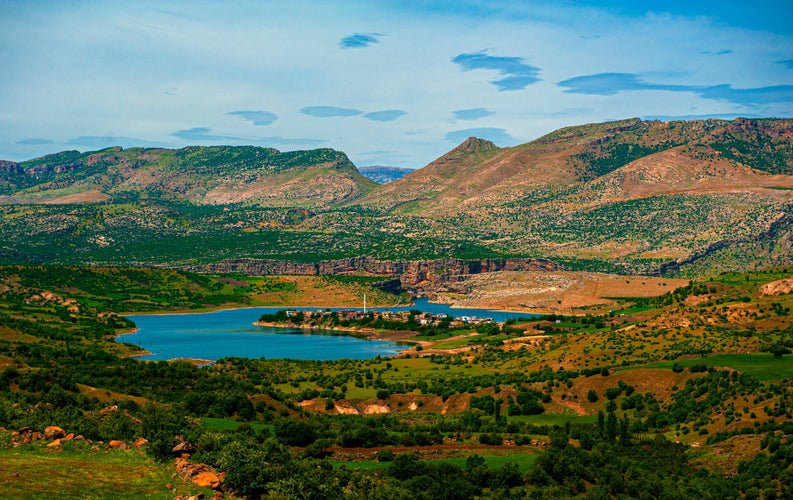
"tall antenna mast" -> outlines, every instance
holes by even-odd
[[[366,313],[366,294],[364,291],[363,298],[363,310],[364,316]]]

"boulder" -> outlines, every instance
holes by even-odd
[[[218,489],[222,482],[219,476],[212,472],[203,472],[192,478],[193,483],[201,487],[208,487],[214,489]]]
[[[57,426],[47,426],[44,431],[44,437],[49,440],[59,439],[65,437],[66,433],[63,429]]]
[[[48,448],[55,448],[60,447],[61,443],[61,439],[56,439],[47,445]]]
[[[109,446],[114,449],[120,449],[125,450],[129,449],[129,445],[127,445],[124,441],[118,440],[112,440],[109,442]]]
[[[189,453],[193,451],[193,445],[186,441],[183,441],[173,447],[172,452],[175,453],[181,454],[182,453]]]
[[[133,442],[132,447],[138,449],[136,448],[140,448],[144,446],[148,443],[148,440],[142,437],[139,437]]]

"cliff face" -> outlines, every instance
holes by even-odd
[[[480,259],[476,260],[454,259],[443,259],[420,261],[381,261],[369,257],[364,256],[345,259],[323,261],[315,263],[299,263],[275,260],[236,259],[222,261],[204,266],[188,268],[191,271],[217,273],[237,273],[251,275],[338,275],[357,273],[397,277],[404,289],[413,290],[449,286],[453,287],[460,276],[499,271],[521,271],[558,270],[558,265],[551,261],[543,259]]]

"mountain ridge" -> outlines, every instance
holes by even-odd
[[[569,266],[633,273],[685,272],[793,264],[793,230],[785,223],[793,213],[793,119],[646,121],[635,119],[567,127],[521,145],[501,149],[487,140],[470,138],[421,169],[382,186],[364,178],[344,153],[327,149],[282,153],[269,147],[190,147],[179,150],[111,148],[90,153],[66,152],[20,163],[0,162],[1,239],[13,244],[0,245],[1,262],[126,263],[199,267],[240,258],[313,262],[368,256],[387,261],[433,260],[451,258],[545,258]]]
[[[177,150],[161,148],[128,148],[114,147],[92,152],[67,151],[19,163],[7,162],[0,174],[0,203],[70,203],[110,201],[113,197],[162,197],[198,203],[220,204],[254,201],[264,204],[283,202],[284,206],[327,206],[367,192],[376,186],[373,182],[361,176],[354,165],[344,153],[329,149],[287,152],[283,153],[276,149],[250,146],[190,146]]]

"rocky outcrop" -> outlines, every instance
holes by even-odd
[[[774,296],[787,294],[793,292],[793,278],[788,278],[764,284],[760,288],[761,294]]]
[[[221,489],[225,478],[225,473],[219,472],[212,467],[208,465],[200,463],[191,463],[187,457],[181,457],[176,459],[176,474],[180,475],[185,482],[191,482],[201,487],[208,487],[216,490]]]
[[[461,276],[500,271],[547,271],[558,270],[559,266],[550,260],[513,258],[497,259],[488,258],[475,260],[459,259],[444,259],[413,261],[383,261],[364,256],[308,263],[274,260],[240,259],[222,261],[198,267],[192,266],[185,269],[192,272],[229,273],[252,275],[341,275],[359,273],[394,277],[399,279],[402,288],[412,290],[417,287],[434,286],[455,283]]]
[[[47,426],[44,431],[44,435],[45,439],[49,440],[53,440],[58,439],[65,437],[65,431],[61,428],[57,426]]]

